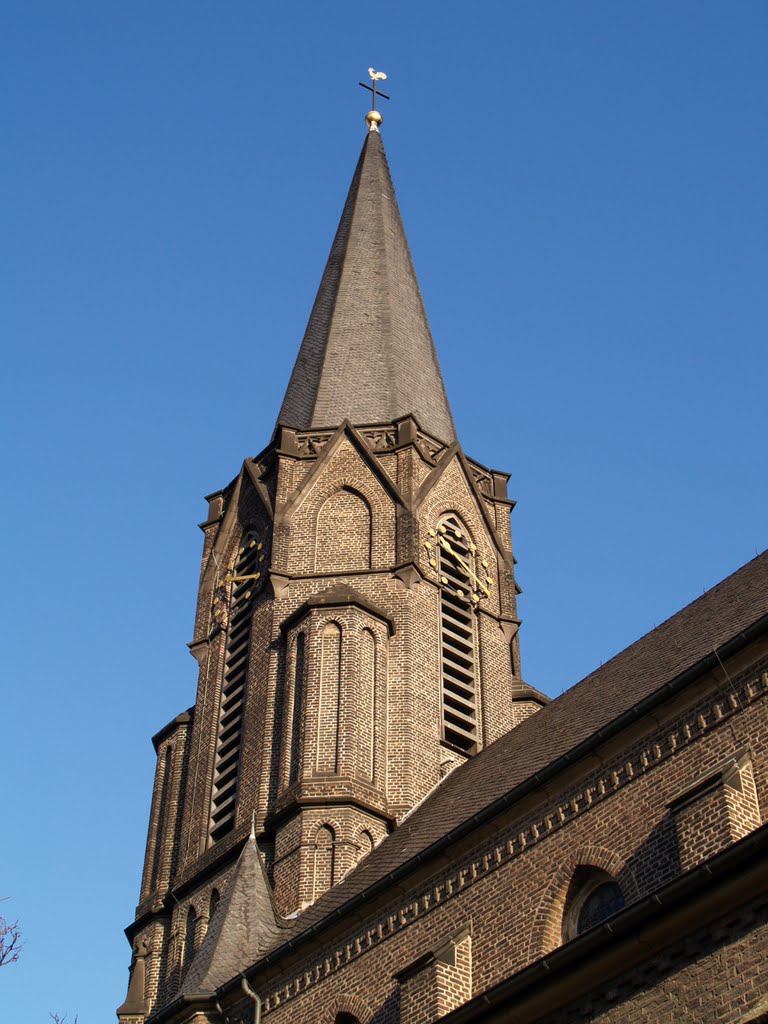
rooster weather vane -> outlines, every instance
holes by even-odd
[[[376,112],[376,102],[377,96],[388,100],[391,97],[377,90],[377,82],[387,80],[387,74],[381,71],[377,72],[372,68],[368,68],[368,72],[369,76],[372,81],[372,86],[362,82],[358,84],[373,93],[373,102],[372,109]]]

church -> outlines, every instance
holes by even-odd
[[[127,995],[116,1013],[121,1024],[492,1024],[768,1023],[768,591],[768,553],[759,556],[552,701],[523,679],[507,472],[487,467],[460,445],[392,184],[381,135],[382,116],[374,108],[316,299],[271,438],[227,486],[209,495],[192,651],[200,670],[195,702],[153,736],[157,760],[139,902],[127,934],[132,951]]]

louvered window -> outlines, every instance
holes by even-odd
[[[236,578],[253,576],[258,570],[262,546],[256,533],[250,532],[245,537],[234,568],[229,605],[228,633],[215,758],[210,824],[210,838],[212,842],[218,841],[234,828],[240,759],[243,716],[249,653],[253,596],[256,580]]]
[[[464,528],[455,516],[449,516],[442,521],[437,530],[450,540],[450,552],[437,544],[441,585],[441,616],[442,716],[443,738],[447,743],[465,753],[470,754],[476,752],[478,739],[475,669],[474,618],[471,603],[471,585],[461,567],[461,563],[473,567],[474,557]]]

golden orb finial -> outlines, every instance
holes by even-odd
[[[377,96],[389,100],[389,96],[378,91],[377,87],[377,83],[381,81],[386,81],[387,77],[386,73],[369,68],[368,73],[373,85],[368,85],[363,82],[358,83],[373,94],[373,99],[372,110],[368,112],[365,119],[370,131],[378,131],[383,121],[382,115],[376,108]]]

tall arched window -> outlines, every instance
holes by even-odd
[[[303,738],[302,733],[302,708],[304,696],[305,648],[305,635],[301,632],[296,639],[294,655],[293,684],[291,718],[289,783],[295,782],[299,778]]]
[[[357,841],[358,850],[357,855],[357,859],[360,860],[369,854],[374,849],[374,841],[371,833],[367,830],[363,830],[358,834]]]
[[[317,572],[332,572],[369,569],[371,560],[371,510],[367,501],[359,494],[349,489],[341,489],[330,496],[320,508],[317,518],[315,568]]]
[[[440,601],[440,641],[442,692],[442,731],[445,742],[467,754],[475,753],[478,743],[477,698],[475,676],[475,662],[474,615],[472,610],[470,582],[462,566],[467,566],[474,572],[474,551],[465,528],[454,513],[442,518],[438,525],[438,538],[445,537],[449,547],[437,543],[438,567],[441,582]]]
[[[319,827],[316,836],[315,867],[315,899],[334,885],[336,869],[335,832],[330,826],[324,825]]]
[[[213,888],[210,895],[209,908],[209,923],[212,918],[220,902],[220,895],[218,889]]]
[[[165,843],[164,843],[172,766],[173,747],[169,744],[164,751],[161,764],[161,770],[162,774],[158,813],[156,822],[155,837],[155,846],[153,854],[150,889],[153,890],[158,883],[160,874],[160,869]]]
[[[373,780],[374,776],[376,709],[376,665],[377,653],[376,638],[370,629],[364,628],[360,635],[359,684],[356,720],[359,731],[358,756],[358,771],[361,777],[367,780]]]
[[[190,905],[188,909],[186,920],[184,950],[184,970],[186,971],[191,963],[196,951],[196,939],[198,918],[194,906]]]
[[[231,585],[227,642],[215,757],[209,833],[211,842],[216,842],[232,830],[235,822],[243,718],[249,655],[251,622],[256,579],[235,579]],[[249,531],[242,541],[234,567],[233,577],[251,577],[260,572],[260,565],[264,560],[263,545],[255,531]]]
[[[340,703],[342,630],[336,622],[326,624],[323,630],[321,643],[320,696],[318,715],[317,746],[317,772],[337,773],[339,769],[338,748]]]

